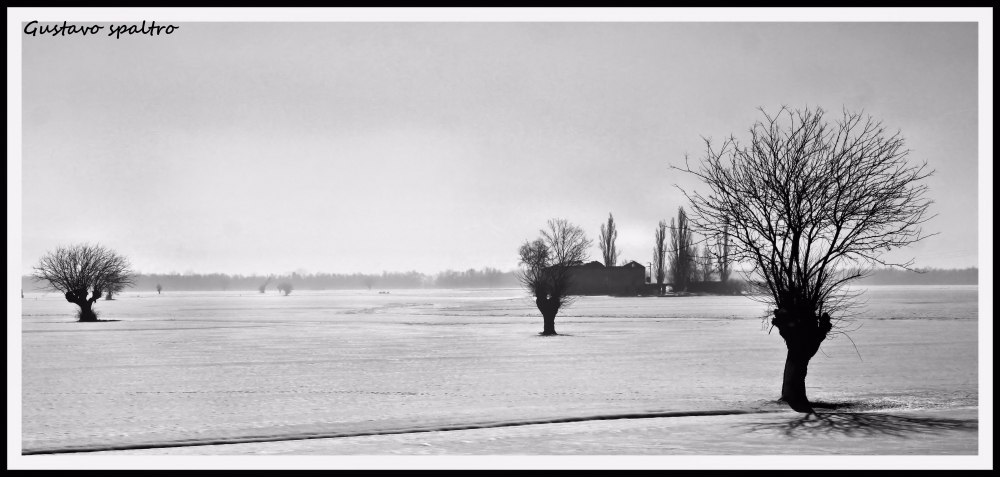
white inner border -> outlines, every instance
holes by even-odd
[[[213,469],[304,469],[327,468],[388,469],[432,468],[643,469],[655,468],[724,469],[758,468],[765,469],[898,469],[993,469],[993,400],[993,294],[993,214],[993,8],[341,8],[7,8],[7,271],[8,275],[7,332],[7,469],[126,469],[149,468],[178,469],[198,468]],[[512,456],[103,456],[91,455],[21,456],[21,440],[21,305],[19,299],[21,262],[21,24],[33,20],[41,22],[134,22],[154,20],[161,24],[187,22],[617,22],[977,22],[979,29],[979,341],[979,456]]]

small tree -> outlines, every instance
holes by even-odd
[[[273,277],[269,276],[268,276],[263,284],[258,287],[259,293],[264,294],[266,290],[266,286],[271,282]]]
[[[293,285],[289,282],[282,282],[277,285],[277,289],[286,296],[290,294],[293,289]]]
[[[617,232],[616,227],[612,214],[609,213],[609,217],[606,225],[602,224],[600,228],[599,246],[602,253],[603,260],[606,267],[613,267],[617,265],[621,252],[616,249]]]
[[[732,239],[731,252],[734,259],[752,267],[744,273],[749,284],[762,293],[759,297],[772,309],[770,324],[778,329],[787,349],[781,396],[795,411],[813,413],[804,388],[808,365],[824,340],[844,331],[844,317],[855,304],[857,295],[844,288],[849,282],[868,276],[876,265],[910,268],[913,262],[890,263],[881,258],[885,252],[925,239],[920,227],[926,220],[930,200],[923,197],[928,188],[920,182],[931,174],[923,165],[909,166],[901,133],[889,134],[877,120],[847,111],[832,125],[825,121],[823,109],[792,111],[783,107],[775,116],[766,114],[750,128],[750,145],[743,146],[731,136],[717,149],[707,140],[706,155],[698,169],[679,169],[699,177],[711,191],[706,195],[684,192],[692,204],[694,224],[702,234],[715,238],[727,235]]]
[[[654,246],[652,268],[651,272],[655,277],[657,284],[662,286],[667,274],[667,254],[666,233],[667,223],[662,219],[659,223],[654,235]]]
[[[114,300],[113,295],[120,293],[124,287],[120,285],[111,285],[106,291],[105,300]]]
[[[519,265],[518,278],[522,285],[535,300],[535,304],[543,316],[543,336],[557,335],[554,325],[555,316],[561,308],[572,304],[572,298],[568,295],[572,281],[572,267],[588,260],[587,250],[592,243],[580,228],[563,219],[550,219],[548,223],[548,230],[541,230],[541,237],[531,242],[525,242],[519,249]]]
[[[363,284],[368,288],[369,292],[376,281],[376,278],[373,276],[365,276],[363,280]]]
[[[78,316],[80,322],[97,322],[97,316],[93,309],[93,305],[107,290],[118,290],[134,285],[133,278],[134,274],[127,259],[111,250],[99,245],[82,244],[65,247],[57,247],[55,251],[45,253],[34,268],[33,280],[46,283],[45,289],[63,293],[67,301],[75,304],[80,308]]]
[[[156,289],[158,293],[159,294],[160,294],[162,290],[162,286],[159,284],[156,285]]]

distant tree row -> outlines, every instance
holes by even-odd
[[[700,247],[695,243],[690,224],[684,209],[679,207],[677,219],[671,218],[669,227],[664,219],[659,222],[654,233],[653,257],[650,263],[650,279],[661,285],[671,283],[676,291],[687,290],[691,282],[706,282],[713,281],[728,282],[731,274],[730,241],[728,232],[721,234],[711,245],[706,239]],[[609,267],[619,265],[621,252],[616,248],[617,230],[613,215],[609,214],[607,224],[601,224],[598,242],[604,265]]]
[[[129,288],[136,291],[156,291],[159,286],[165,293],[171,291],[244,291],[264,293],[278,291],[284,294],[284,288],[299,290],[320,290],[369,289],[373,287],[381,289],[424,288],[509,288],[519,286],[513,271],[504,272],[489,266],[478,270],[470,269],[463,271],[448,270],[434,275],[427,275],[414,271],[402,273],[396,272],[384,272],[380,274],[304,274],[294,273],[281,275],[201,274],[135,274],[132,278],[135,284]],[[26,276],[21,278],[24,290],[30,292],[43,290],[42,284]],[[105,297],[112,293],[120,293],[119,289],[105,290]]]
[[[465,271],[459,271],[447,270],[436,275],[433,279],[433,286],[437,288],[502,288],[517,287],[517,282],[513,272],[504,272],[498,269],[489,267],[486,267],[481,270],[469,269]]]
[[[977,285],[979,268],[975,267],[960,269],[949,269],[919,268],[912,271],[893,268],[879,268],[874,270],[871,275],[857,281],[858,285]]]

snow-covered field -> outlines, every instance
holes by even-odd
[[[763,306],[744,297],[582,298],[556,318],[557,337],[540,337],[541,317],[518,289],[491,290],[295,291],[290,295],[224,292],[125,293],[113,301],[98,302],[102,323],[74,323],[73,306],[57,295],[28,294],[22,301],[22,449],[27,453],[76,450],[145,453],[295,453],[342,454],[439,453],[590,454],[831,452],[801,439],[801,447],[752,446],[762,438],[791,440],[810,425],[793,426],[798,416],[773,404],[779,392],[785,347],[776,332],[762,327]],[[844,452],[894,454],[913,452],[976,454],[978,287],[869,287],[868,314],[855,321],[856,332],[827,341],[811,364],[807,383],[811,400],[848,404],[840,410],[876,411],[868,422],[832,423],[820,433],[854,440]],[[568,422],[510,427],[506,425],[648,412],[692,416]],[[941,425],[908,417],[941,416]],[[712,411],[753,413],[714,417]],[[479,429],[435,432],[465,426]]]

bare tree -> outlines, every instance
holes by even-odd
[[[162,286],[158,283],[156,286],[156,291],[157,289],[158,294],[160,294],[162,290]]]
[[[659,223],[654,235],[654,247],[652,267],[651,272],[655,277],[657,285],[663,285],[667,272],[667,254],[666,233],[667,223],[662,219]]]
[[[599,246],[602,253],[603,260],[606,267],[613,267],[617,265],[621,252],[616,249],[617,231],[613,216],[609,212],[609,217],[606,225],[602,224],[600,228]]]
[[[114,300],[113,295],[120,293],[124,288],[121,284],[109,286],[105,293],[105,300]]]
[[[263,284],[258,287],[259,293],[263,294],[266,290],[266,286],[271,282],[273,278],[272,276],[268,276]]]
[[[568,295],[572,280],[572,267],[580,264],[588,259],[587,250],[592,243],[580,228],[563,219],[550,219],[548,223],[548,230],[541,230],[541,237],[531,242],[525,242],[519,249],[520,269],[517,274],[520,282],[535,300],[536,305],[543,316],[543,336],[557,335],[554,324],[555,317],[560,309],[572,303],[572,298]]]
[[[78,315],[79,321],[86,322],[97,321],[97,316],[93,309],[93,303],[99,299],[105,291],[122,289],[134,285],[133,273],[128,259],[111,250],[99,245],[80,244],[66,247],[57,247],[55,251],[46,253],[34,268],[33,277],[34,281],[46,283],[45,290],[63,292],[67,301],[76,304],[80,309]]]
[[[282,282],[277,285],[277,290],[287,296],[291,293],[293,289],[293,285],[289,282]]]
[[[671,276],[674,290],[679,291],[687,290],[688,284],[692,277],[694,256],[692,234],[687,216],[683,208],[679,206],[677,221],[671,220],[671,247],[669,251]]]
[[[716,148],[706,139],[706,155],[697,171],[687,165],[683,170],[703,180],[711,191],[706,195],[685,192],[693,207],[693,224],[704,234],[715,238],[727,232],[732,237],[731,252],[734,260],[751,266],[744,273],[748,282],[763,294],[757,296],[774,310],[770,324],[777,328],[787,347],[781,398],[797,411],[809,413],[814,411],[806,396],[805,383],[808,364],[824,340],[843,332],[859,293],[851,293],[844,285],[869,275],[876,265],[910,268],[913,262],[889,263],[882,258],[884,253],[926,238],[919,226],[931,218],[926,214],[931,201],[923,197],[928,188],[921,181],[932,174],[926,165],[909,165],[901,133],[889,134],[879,121],[847,110],[832,126],[823,119],[823,109],[793,111],[784,107],[774,116],[766,114],[750,128],[750,145],[744,146],[731,136]]]

